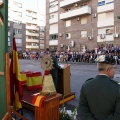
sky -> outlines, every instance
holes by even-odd
[[[39,12],[45,15],[46,13],[46,7],[45,9],[46,4],[46,0],[26,0],[28,6],[32,8],[37,8],[41,11]]]

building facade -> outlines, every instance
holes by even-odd
[[[45,26],[44,25],[46,24],[39,24],[41,23],[40,15],[41,15],[37,8],[32,8],[28,7],[26,1],[22,0],[9,0],[8,11],[8,42],[8,46],[9,50],[12,50],[12,45],[13,33],[15,34],[16,42],[17,47],[18,51],[36,51],[40,50],[41,51],[45,49],[44,46],[45,34],[44,36],[45,31],[44,31]],[[41,28],[42,30],[42,36],[41,33]],[[42,21],[42,22],[46,22],[44,21],[46,20]]]
[[[69,0],[47,0],[46,3],[46,47],[52,49],[56,49],[60,51],[68,51],[66,50],[85,52],[86,49],[92,50],[93,49],[98,48],[98,46],[101,46],[116,45],[120,47],[119,37],[120,35],[120,20],[116,17],[120,15],[119,10],[120,12],[120,8],[117,6],[120,4],[120,0]]]

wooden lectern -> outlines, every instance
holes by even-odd
[[[58,72],[58,79],[57,92],[63,94],[63,96],[69,95],[71,93],[70,84],[70,64],[64,64],[64,65],[63,69],[59,69]]]
[[[59,107],[60,99],[62,95],[60,94],[56,94],[56,95],[48,97],[44,102],[45,103],[43,103],[41,108],[35,106],[35,120],[59,120]]]

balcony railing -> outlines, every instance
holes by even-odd
[[[39,30],[39,28],[37,27],[31,26],[27,26],[26,24],[26,29],[33,30]]]
[[[50,24],[58,22],[58,18],[51,18],[49,21]]]
[[[114,41],[114,37],[112,33],[111,35],[105,35],[105,38],[103,39],[102,40],[100,36],[97,36],[97,42],[107,42]]]
[[[110,18],[105,20],[99,21],[97,23],[97,27],[101,27],[110,26],[114,25],[114,19],[112,18]]]
[[[26,35],[31,36],[39,36],[39,33],[34,33],[26,31]]]
[[[50,40],[49,43],[49,45],[58,45],[58,40]]]
[[[89,14],[91,14],[91,8],[88,6],[87,6],[77,9],[69,11],[65,13],[61,13],[60,15],[60,19],[66,19],[75,17],[84,15]]]
[[[98,6],[97,9],[98,14],[99,12],[103,12],[107,11],[114,10],[114,3],[110,3],[112,4],[107,4],[102,6]]]
[[[26,45],[26,48],[33,49],[39,49],[39,46],[38,46]]]
[[[86,0],[64,0],[60,2],[60,7],[65,7],[70,5],[73,4],[79,3],[84,1]]]
[[[27,37],[26,42],[34,42],[39,43],[39,39],[28,39]]]
[[[54,7],[49,9],[49,13],[52,13],[58,11],[58,6]]]

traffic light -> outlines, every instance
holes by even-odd
[[[117,16],[118,19],[120,19],[120,16]]]

